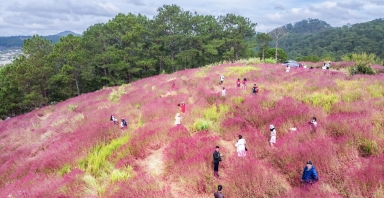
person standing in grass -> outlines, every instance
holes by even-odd
[[[186,111],[186,105],[184,101],[182,102],[180,108],[181,106],[181,111],[184,115]]]
[[[214,176],[217,178],[219,178],[219,174],[218,173],[219,169],[219,165],[220,161],[222,161],[221,157],[223,156],[219,153],[219,146],[216,146],[215,150],[213,154],[214,171]]]
[[[246,90],[247,83],[247,79],[245,77],[243,80],[243,89]]]
[[[238,156],[241,157],[245,157],[246,155],[246,143],[245,139],[243,139],[242,135],[238,135],[238,139],[239,138],[236,143],[235,145],[237,149]]]
[[[218,191],[214,193],[214,197],[217,198],[224,198],[224,195],[222,193],[222,185],[218,185]]]
[[[175,125],[177,126],[181,124],[181,117],[180,113],[177,113],[175,117]]]
[[[115,125],[117,122],[117,118],[116,118],[112,115],[111,114],[110,121],[113,122]]]
[[[223,84],[224,79],[224,75],[222,74],[221,73],[220,80],[220,84]]]
[[[286,67],[286,73],[289,73],[290,69],[290,66],[288,64]]]
[[[307,161],[306,166],[304,168],[301,180],[301,183],[305,185],[305,188],[307,185],[311,185],[318,181],[318,175],[316,170],[312,162],[311,161]]]
[[[256,84],[255,83],[252,89],[253,96],[254,95],[256,95],[257,94],[259,90]]]
[[[226,90],[224,86],[222,90],[221,92],[222,92],[221,94],[224,98],[226,95]]]
[[[120,125],[121,129],[123,129],[127,127],[127,123],[125,119],[123,118],[122,117]]]
[[[241,83],[239,78],[238,77],[237,83],[237,87],[239,87],[240,89]]]
[[[317,125],[317,121],[316,117],[313,117],[311,121],[309,122],[310,126],[311,133],[312,132],[316,132]]]
[[[270,138],[271,136],[270,140],[270,144],[273,149],[274,147],[275,142],[276,144],[276,131],[274,125],[270,125]]]

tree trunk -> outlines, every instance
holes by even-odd
[[[278,45],[276,41],[275,52],[275,60],[277,63],[278,51]]]
[[[77,92],[77,95],[80,96],[80,92],[79,85],[77,77],[75,80]]]
[[[262,52],[262,60],[265,61],[264,53],[265,49],[263,47]]]

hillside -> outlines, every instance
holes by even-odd
[[[19,48],[20,48],[23,46],[24,42],[24,40],[32,38],[32,36],[17,36],[1,37],[0,35],[0,49]],[[54,35],[42,36],[42,37],[47,39],[48,40],[52,41],[52,43],[56,43],[60,41],[60,37],[63,37],[68,35],[71,34],[75,36],[80,36],[80,34],[75,33],[71,31],[64,31]]]
[[[286,25],[286,31],[288,34],[280,40],[279,45],[288,55],[292,60],[303,56],[315,55],[319,57],[331,57],[335,61],[340,60],[343,55],[350,53],[360,53],[362,52],[373,53],[382,59],[384,58],[384,19],[377,19],[372,21],[350,25],[349,24],[342,27],[330,27],[322,23],[305,23],[305,21],[299,26]],[[317,33],[314,29],[319,30]],[[323,24],[325,28],[321,28]],[[307,34],[307,32],[311,32],[311,34]]]
[[[292,69],[288,74],[280,64],[247,64],[237,63],[183,70],[178,72],[145,78],[123,86],[107,88],[86,94],[0,122],[0,197],[211,197],[218,184],[223,185],[224,197],[382,197],[384,181],[383,151],[384,141],[384,89],[383,74],[371,76],[359,75],[349,76],[337,71],[326,71],[314,69]],[[321,180],[306,190],[300,187],[301,174],[307,160],[312,160]],[[216,145],[220,145],[220,151],[224,156],[219,169],[220,179],[213,178],[212,154]],[[239,133],[246,139],[248,151],[246,158],[238,158],[234,144]],[[186,102],[186,112],[179,126],[174,126],[174,116],[179,111],[177,103]],[[123,130],[109,121],[111,114],[128,121],[128,129]],[[269,146],[269,124],[275,125],[277,132],[277,142],[274,149]],[[245,91],[235,86],[237,78],[248,78],[248,87]],[[313,116],[317,117],[318,124],[316,132],[310,132],[309,122]],[[251,95],[251,87],[256,82],[260,90],[257,96]],[[225,75],[224,85],[219,85],[220,73]],[[227,91],[225,98],[219,95],[223,86]],[[298,132],[288,132],[291,126],[297,126]]]

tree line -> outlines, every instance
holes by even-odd
[[[341,27],[331,27],[326,23],[319,20],[309,19],[293,24],[295,25],[289,24],[282,27],[286,35],[279,40],[279,45],[288,55],[292,59],[296,59],[304,57],[308,58],[309,57],[314,60],[319,59],[324,59],[332,61],[340,61],[345,54],[358,53],[365,52],[371,54],[376,54],[379,58],[384,59],[384,19],[378,19],[368,22],[351,25],[345,25]]]
[[[194,68],[221,61],[232,61],[255,56],[254,48],[256,44],[255,29],[256,24],[251,22],[248,18],[232,14],[227,14],[223,16],[201,15],[195,12],[185,11],[177,5],[165,5],[157,10],[157,15],[150,19],[140,14],[119,14],[106,23],[101,23],[90,26],[81,36],[70,35],[63,37],[55,44],[43,37],[36,35],[29,39],[25,40],[22,48],[24,55],[18,58],[11,64],[0,69],[0,117],[14,116],[51,103],[61,101],[85,93],[94,91],[106,86],[113,86],[131,82],[142,78],[164,73],[170,73],[181,69]]]

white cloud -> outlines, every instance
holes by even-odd
[[[249,18],[252,22],[257,23],[256,30],[264,32],[289,23],[293,23],[308,18],[317,18],[325,21],[329,23],[333,26],[341,26],[348,23],[353,24],[368,21],[382,17],[382,11],[384,8],[384,0],[369,0],[365,1],[351,0],[314,0],[310,1],[304,0],[288,0],[277,2],[260,2],[249,0],[240,0],[235,2],[232,0],[202,0],[186,1],[164,0],[153,1],[145,0],[84,0],[80,1],[76,0],[14,0],[2,2],[0,6],[0,36],[22,34],[38,33],[42,35],[54,34],[64,30],[71,30],[80,33],[93,24],[106,22],[111,19],[120,12],[125,13],[131,12],[136,14],[140,13],[146,15],[151,18],[157,14],[157,9],[165,4],[169,5],[174,4],[178,5],[185,10],[207,15],[224,15],[228,13],[232,13]]]

